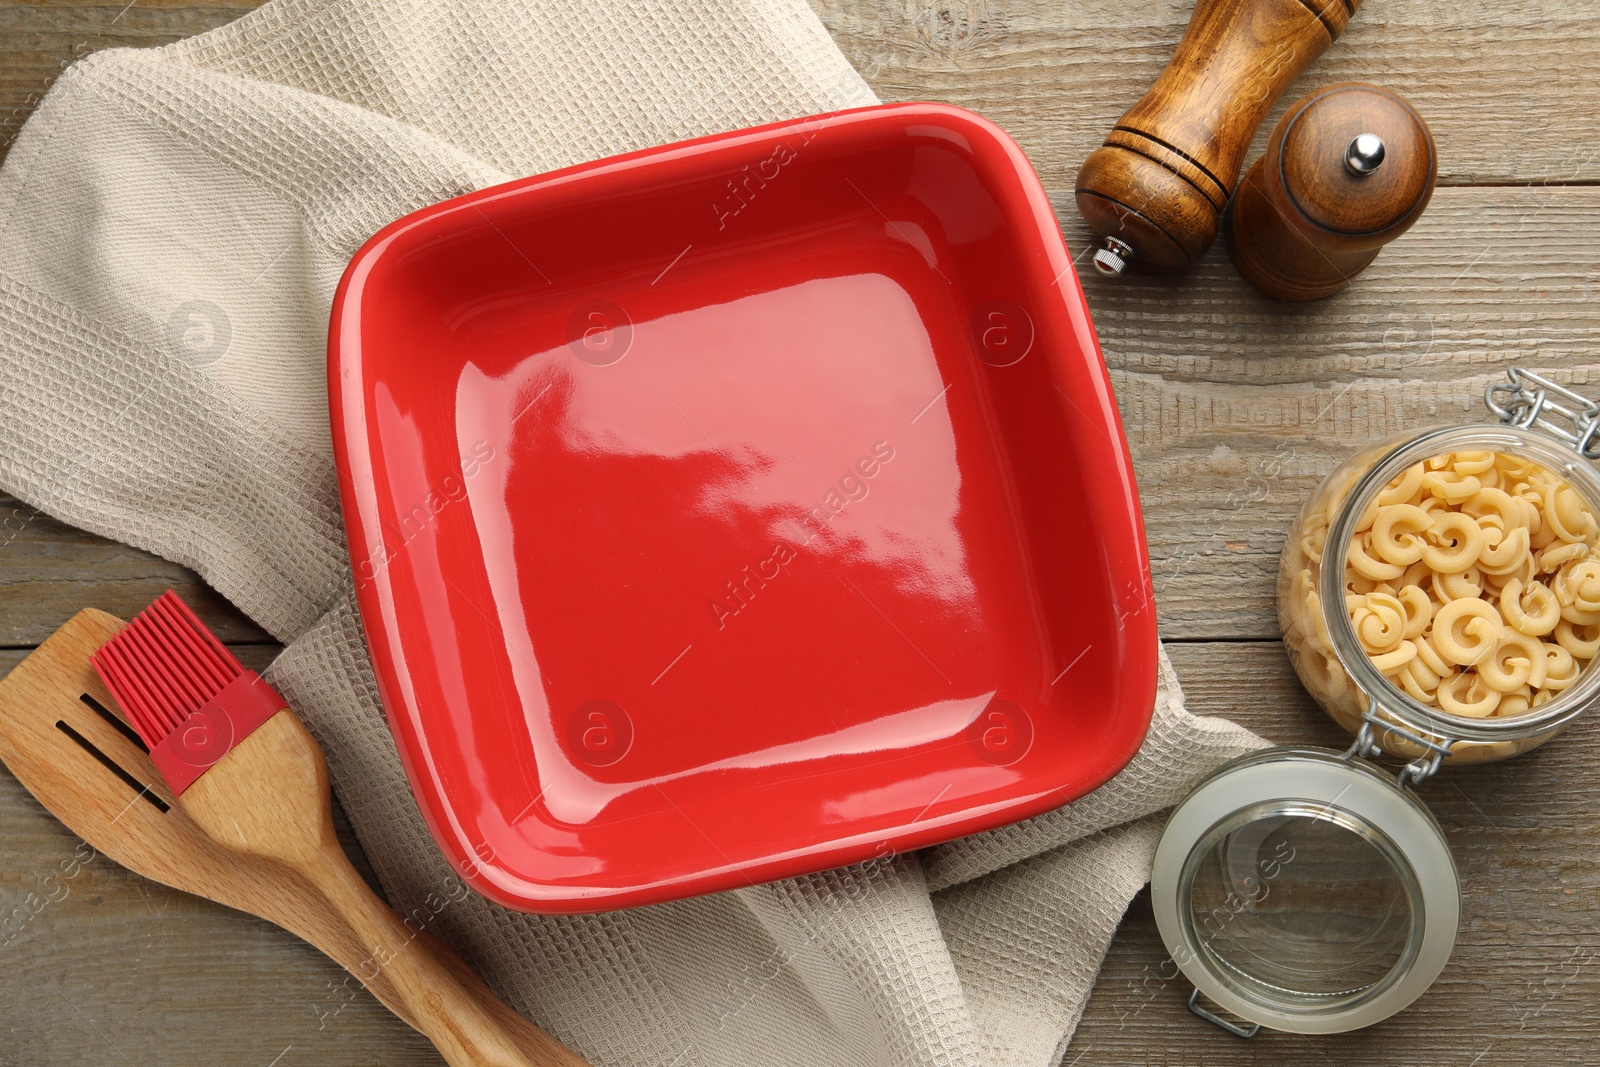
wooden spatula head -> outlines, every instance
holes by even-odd
[[[90,665],[90,655],[120,630],[124,622],[104,612],[86,608],[74,617],[0,681],[0,760],[49,812],[96,850],[130,870],[152,880],[257,915],[304,936],[305,909],[294,905],[307,891],[291,873],[232,853],[205,835],[176,804],[131,727],[121,717],[112,698]]]

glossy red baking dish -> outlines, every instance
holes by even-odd
[[[954,107],[904,103],[827,115],[642,151],[488,189],[425,208],[384,228],[354,256],[335,298],[330,339],[332,427],[360,609],[383,702],[416,797],[438,843],[483,894],[514,908],[542,912],[598,911],[736,887],[934,843],[1043,812],[1095,789],[1132,758],[1152,715],[1158,647],[1132,469],[1090,319],[1046,194],[1019,148],[992,123]]]

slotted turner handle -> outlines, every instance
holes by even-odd
[[[319,893],[323,902],[349,929],[366,954],[358,961],[339,960],[398,1016],[429,1038],[452,1067],[579,1067],[583,1062],[547,1035],[511,1012],[494,1013],[485,1005],[496,998],[468,967],[436,939],[409,927],[364,882],[345,857],[333,830],[326,764],[316,740],[290,709],[284,708],[240,742],[178,797],[178,804],[207,835],[228,849],[287,867]]]

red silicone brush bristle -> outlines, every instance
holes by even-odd
[[[142,739],[152,749],[244,672],[244,668],[176,594],[169,590],[145,609],[92,657],[94,666]]]

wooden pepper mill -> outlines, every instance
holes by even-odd
[[[1102,146],[1087,158],[1078,176],[1075,199],[1082,214],[1106,242],[1093,259],[1101,273],[1120,274],[1129,261],[1164,268],[1183,267],[1200,257],[1216,238],[1223,210],[1237,182],[1245,153],[1267,111],[1299,73],[1340,35],[1362,0],[1198,0],[1187,31],[1168,65],[1143,98],[1122,116]]]
[[[1250,169],[1229,208],[1224,222],[1228,251],[1238,271],[1257,289],[1280,300],[1318,300],[1341,290],[1389,243],[1412,226],[1431,198],[1437,175],[1436,148],[1426,123],[1402,97],[1372,85],[1344,82],[1310,94],[1291,106],[1273,131],[1264,156]]]

